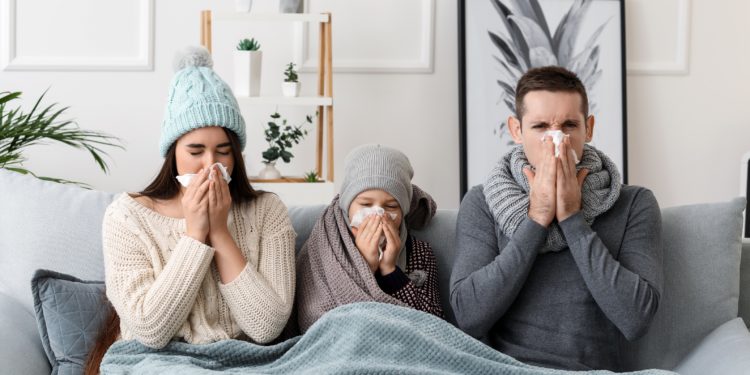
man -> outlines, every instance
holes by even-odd
[[[606,155],[586,143],[592,140],[595,121],[588,113],[588,100],[584,86],[574,74],[559,66],[530,69],[519,81],[516,90],[516,116],[508,119],[509,129],[517,146],[502,158],[483,185],[472,188],[462,201],[457,222],[457,252],[451,280],[451,302],[460,328],[498,350],[529,364],[572,370],[607,369],[620,370],[618,339],[634,340],[645,333],[657,309],[663,282],[660,209],[652,193],[645,188],[622,185],[616,166]],[[546,131],[562,131],[558,157],[552,136]]]

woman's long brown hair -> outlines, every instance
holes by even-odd
[[[230,140],[234,162],[229,189],[233,204],[249,203],[265,192],[253,189],[249,182],[246,172],[239,139],[235,133],[225,128],[222,128]],[[176,178],[177,174],[176,157],[176,141],[170,147],[160,170],[156,177],[143,191],[139,192],[136,196],[144,196],[154,199],[164,200],[174,198],[180,191],[180,185]],[[105,306],[110,312],[105,324],[101,329],[95,344],[88,356],[84,371],[85,375],[98,375],[101,362],[107,350],[116,340],[120,334],[120,318],[108,300]]]

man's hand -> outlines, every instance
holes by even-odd
[[[576,172],[576,168],[574,152],[570,145],[569,137],[564,137],[563,141],[560,145],[560,156],[557,162],[557,194],[556,217],[557,221],[561,222],[581,210],[581,200],[582,186],[585,179],[589,172],[586,168]]]
[[[557,179],[559,175],[557,161],[555,157],[554,145],[550,137],[546,137],[542,140],[543,144],[542,158],[536,167],[536,173],[529,168],[525,168],[523,171],[529,181],[530,191],[530,201],[528,213],[529,218],[546,228],[552,221],[555,217],[556,211],[556,199]]]

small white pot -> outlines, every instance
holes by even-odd
[[[252,6],[253,0],[235,0],[235,10],[238,12],[250,12]]]
[[[244,51],[234,50],[234,93],[238,96],[260,96],[261,69],[262,61],[262,51]]]
[[[299,82],[282,82],[282,90],[283,96],[288,97],[295,97],[299,96],[301,86]]]
[[[275,168],[275,162],[266,163],[264,162],[265,167],[259,171],[258,177],[261,179],[277,179],[281,178],[281,174],[279,170]]]

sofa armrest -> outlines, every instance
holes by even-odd
[[[38,331],[35,317],[30,311],[26,310],[20,302],[0,291],[0,361],[3,373],[13,374],[46,375],[50,374],[51,368],[42,346]]]

